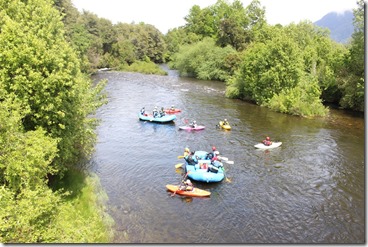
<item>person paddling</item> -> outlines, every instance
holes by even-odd
[[[271,142],[270,137],[267,136],[265,140],[262,141],[263,144],[267,146],[270,146],[272,144],[272,140]]]

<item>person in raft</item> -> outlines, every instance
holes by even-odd
[[[267,146],[270,146],[272,144],[272,140],[271,142],[270,137],[267,136],[265,140],[262,141],[263,144]]]
[[[153,117],[155,118],[159,117],[159,112],[158,114],[157,106],[155,106],[153,112]]]
[[[212,151],[207,154],[206,159],[210,159],[211,161],[219,154],[219,150],[218,152],[215,146],[212,146]]]
[[[159,110],[159,115],[160,117],[165,116],[164,106],[163,108],[162,106],[160,112]]]

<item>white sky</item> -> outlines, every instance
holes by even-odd
[[[216,4],[217,0],[134,0],[130,1],[124,0],[72,0],[72,2],[79,11],[86,10],[96,14],[100,17],[111,20],[114,25],[118,22],[127,23],[136,23],[143,22],[147,24],[152,24],[165,35],[169,29],[181,26],[185,24],[184,17],[189,14],[190,8],[194,5],[198,5],[203,8]],[[341,13],[346,10],[357,8],[356,0],[260,0],[261,5],[265,7],[266,11],[266,18],[268,23],[273,25],[279,23],[283,25],[289,24],[293,22],[297,23],[303,20],[309,20],[314,22],[320,19],[329,12],[337,12]],[[241,0],[244,7],[248,6],[252,0]],[[234,1],[230,0],[227,2],[231,3]]]

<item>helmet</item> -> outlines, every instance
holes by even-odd
[[[269,138],[267,135],[266,140],[270,140],[270,136]]]
[[[193,123],[196,123],[196,121],[193,121]]]
[[[189,148],[187,147],[184,149],[186,152],[190,152]]]
[[[191,179],[187,179],[186,182],[189,186],[190,185],[192,184],[190,180]]]
[[[212,150],[215,151],[216,149],[215,145],[214,147],[213,145]]]
[[[227,119],[224,119],[224,121],[227,121]]]

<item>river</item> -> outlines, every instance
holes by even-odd
[[[331,109],[328,117],[311,119],[281,114],[253,104],[224,97],[225,84],[217,81],[204,81],[179,77],[176,71],[169,70],[169,76],[145,75],[134,73],[112,72],[100,72],[94,76],[94,80],[108,79],[106,90],[109,102],[98,110],[96,115],[102,122],[97,129],[98,139],[95,152],[89,163],[89,169],[97,174],[109,198],[107,209],[116,222],[114,243],[169,243],[258,244],[361,243],[365,243],[365,154],[364,117],[338,110]],[[196,187],[211,191],[211,196],[207,198],[188,198],[177,195],[173,196],[165,188],[165,184],[178,184],[184,171],[180,169],[175,169],[175,165],[184,162],[176,156],[182,155],[185,147],[195,150],[209,151],[215,145],[222,155],[229,158],[235,164],[224,164],[228,179],[218,183],[206,184],[192,181]],[[182,110],[173,124],[160,124],[138,120],[138,112],[143,106],[150,111],[156,106],[168,108],[172,105]],[[253,145],[263,140],[267,136],[283,142],[282,146],[268,151],[255,149]],[[198,124],[207,126],[205,130],[194,132],[181,131],[177,128],[193,118]],[[217,122],[226,118],[233,127],[231,131],[224,131],[216,128]]]

